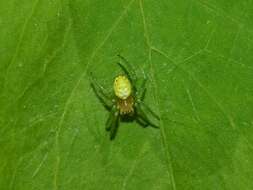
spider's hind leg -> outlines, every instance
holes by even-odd
[[[147,105],[143,102],[141,102],[143,101],[139,102],[139,104],[141,108],[143,111],[144,112],[145,112],[152,115],[155,119],[156,117],[156,120],[160,120],[160,117]]]
[[[117,106],[113,106],[110,112],[110,114],[106,122],[106,131],[110,131],[110,139],[112,140],[114,139],[118,128],[119,122],[119,112],[116,107]]]
[[[160,123],[159,122],[160,119],[159,116],[154,113],[150,108],[141,101],[139,101],[136,107],[137,113],[137,121],[139,121],[139,123],[146,127],[146,126],[151,125],[149,126],[156,128],[160,128],[157,126],[159,125],[154,123],[154,122],[149,119],[149,116],[156,120],[156,123]]]
[[[138,122],[141,126],[145,128],[148,127],[149,123],[145,120],[144,121],[141,117],[138,117],[136,118],[137,124]]]
[[[141,101],[143,101],[145,97],[146,92],[147,88],[146,90],[146,85],[147,79],[145,75],[144,74],[144,78],[141,85],[139,90],[137,92],[137,99]]]
[[[115,106],[113,106],[109,114],[109,116],[106,122],[106,129],[105,127],[106,131],[110,131],[114,122],[117,111]]]

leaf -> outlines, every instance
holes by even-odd
[[[206,1],[200,0],[184,1],[180,0],[164,1],[139,0],[119,1],[98,1],[64,0],[48,1],[9,0],[0,2],[0,107],[0,146],[0,189],[55,189],[170,189],[174,190],[185,189],[253,189],[253,169],[253,137],[253,89],[253,42],[253,1]],[[121,71],[116,62],[119,53],[135,66],[140,77],[143,69],[149,79],[145,102],[161,116],[160,129],[142,128],[134,122],[121,124],[114,141],[110,141],[108,134],[105,130],[105,122],[109,114],[103,107],[91,89],[88,74],[91,70],[101,84],[111,91],[113,78]]]

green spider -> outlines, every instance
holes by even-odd
[[[145,86],[147,79],[144,75],[143,80],[139,89],[137,89],[137,75],[133,67],[125,58],[120,55],[117,55],[120,59],[119,65],[123,71],[124,74],[118,75],[114,80],[114,86],[113,84],[114,93],[108,93],[103,86],[100,85],[94,78],[91,73],[90,80],[91,78],[91,85],[95,93],[104,105],[110,112],[109,117],[106,122],[106,130],[110,132],[110,138],[112,141],[115,137],[120,121],[131,120],[129,121],[135,120],[144,127],[150,126],[158,129],[158,126],[152,122],[148,116],[152,117],[159,123],[159,118],[143,101],[145,96],[146,90],[146,86]]]

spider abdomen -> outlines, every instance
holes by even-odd
[[[114,81],[114,92],[116,96],[120,99],[125,100],[131,95],[132,89],[131,83],[127,77],[123,75],[120,75],[116,77]]]

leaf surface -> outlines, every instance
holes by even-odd
[[[0,1],[0,135],[0,189],[28,190],[33,189],[97,189],[145,189],[164,190],[197,189],[201,190],[226,189],[253,189],[253,140],[252,136],[253,118],[253,1],[178,0],[166,1],[139,0],[119,1],[59,0],[53,1],[47,0]],[[109,141],[109,135],[105,130],[105,123],[109,114],[91,89],[88,72],[92,72],[103,86],[110,91],[114,77],[121,72],[117,64],[119,52],[135,67],[139,77],[143,76],[143,70],[148,79],[148,85],[145,102],[160,115],[160,129],[143,128],[134,122],[122,123],[114,141]]]

